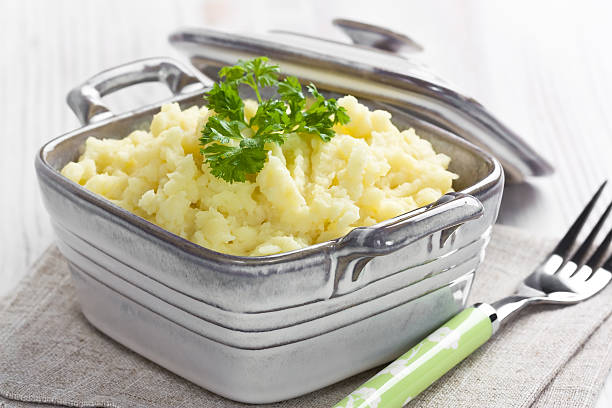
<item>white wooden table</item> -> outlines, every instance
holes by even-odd
[[[181,26],[205,26],[232,31],[261,32],[274,27],[342,40],[346,38],[328,23],[335,17],[351,18],[385,26],[410,35],[427,48],[420,57],[443,77],[480,101],[554,163],[558,171],[554,176],[507,188],[499,221],[551,236],[560,236],[600,181],[612,175],[612,78],[612,55],[610,51],[612,4],[608,2],[515,1],[511,2],[472,1],[396,2],[379,0],[371,2],[348,1],[211,1],[189,0],[169,2],[111,0],[102,2],[75,0],[3,0],[0,4],[0,186],[0,295],[9,292],[31,264],[54,239],[48,218],[40,200],[33,167],[34,154],[43,142],[79,125],[63,101],[70,88],[100,70],[135,59],[159,55],[181,56],[167,45],[166,34]],[[129,100],[142,103],[152,96],[164,95],[158,88],[146,87]],[[598,408],[612,406],[612,376],[601,395]],[[122,95],[115,95],[110,102],[121,108],[126,108]]]

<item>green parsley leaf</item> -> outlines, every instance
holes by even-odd
[[[230,83],[220,82],[222,83],[215,83],[212,89],[207,94],[206,98],[208,102],[208,107],[213,110],[222,118],[228,118],[231,120],[244,120],[244,104],[238,92],[237,85]]]
[[[200,138],[201,147],[200,151],[204,155],[213,175],[229,182],[245,182],[247,174],[256,174],[262,169],[267,158],[266,145],[271,143],[282,145],[289,133],[301,133],[316,134],[324,141],[329,141],[335,134],[333,127],[336,123],[347,124],[350,119],[344,108],[339,106],[335,99],[326,99],[312,83],[306,87],[315,100],[306,110],[306,100],[300,82],[294,77],[286,77],[283,81],[278,80],[279,66],[268,64],[267,57],[261,57],[248,61],[240,61],[234,66],[221,68],[218,75],[223,81],[215,84],[206,96],[208,107],[217,114],[209,118]],[[240,97],[239,84],[246,84],[254,90],[259,103],[258,108],[254,116],[247,122],[244,116],[244,103]],[[280,99],[261,100],[261,89],[267,87],[276,87]]]
[[[290,76],[278,84],[278,92],[284,102],[288,104],[290,110],[289,117],[294,122],[299,122],[301,118],[301,112],[306,104],[306,100],[302,91],[302,87],[297,78]]]
[[[207,161],[211,169],[211,173],[216,177],[231,183],[236,182],[245,182],[247,174],[254,174],[259,172],[263,167],[267,158],[267,154],[263,147],[259,145],[250,146],[250,141],[243,146],[234,147],[221,144],[212,144],[203,149],[203,153],[206,155]]]
[[[237,121],[227,121],[222,119],[218,116],[213,116],[208,119],[206,127],[202,130],[202,136],[199,141],[204,145],[205,145],[211,142],[218,142],[224,144],[230,144],[232,139],[242,140],[244,138],[241,131],[246,128],[245,122]]]
[[[329,141],[335,134],[332,128],[336,123],[344,124],[348,123],[350,119],[344,108],[338,106],[335,99],[326,99],[321,95],[312,83],[306,87],[315,99],[311,105],[303,114],[303,119],[298,132],[307,133],[318,134],[323,141]]]
[[[279,69],[278,65],[271,65],[267,64],[268,58],[264,57],[260,57],[247,61],[240,61],[234,66],[222,68],[219,72],[219,76],[225,79],[237,87],[238,84],[243,83],[251,87],[255,91],[259,104],[262,100],[259,87],[275,86],[278,82],[278,77]]]

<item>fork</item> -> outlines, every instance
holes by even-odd
[[[335,405],[334,408],[394,408],[403,406],[487,341],[520,310],[532,304],[544,304],[571,305],[587,299],[601,291],[612,280],[612,255],[607,256],[612,239],[612,228],[593,252],[594,243],[612,208],[610,203],[582,244],[575,250],[577,239],[607,183],[604,182],[548,257],[528,276],[519,285],[515,294],[492,303],[478,303],[465,309]]]

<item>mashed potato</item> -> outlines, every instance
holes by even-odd
[[[210,113],[206,107],[194,107],[181,111],[177,104],[165,104],[152,121],[149,131],[135,131],[121,140],[89,138],[78,162],[68,163],[61,172],[64,176],[120,206],[174,233],[205,247],[228,254],[255,256],[273,254],[297,249],[345,235],[354,227],[371,225],[435,201],[443,194],[452,190],[452,180],[458,177],[447,170],[451,158],[443,154],[436,154],[430,143],[418,137],[412,129],[400,132],[391,122],[391,115],[385,111],[370,111],[350,95],[338,100],[339,105],[344,106],[351,119],[349,124],[335,126],[336,136],[327,143],[312,135],[291,135],[282,146],[272,145],[263,170],[247,182],[230,184],[211,175],[199,151],[199,135]],[[254,114],[257,105],[251,102],[246,104],[245,111],[247,118]]]

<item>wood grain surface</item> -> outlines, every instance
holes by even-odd
[[[610,50],[612,3],[603,1],[438,1],[421,2],[409,1],[217,1],[183,0],[179,1],[123,0],[92,1],[74,0],[1,0],[0,5],[0,207],[0,295],[9,292],[31,264],[54,239],[50,223],[40,199],[33,164],[37,149],[47,140],[79,126],[64,101],[69,89],[101,70],[139,58],[163,55],[182,57],[167,44],[167,35],[180,26],[203,26],[241,32],[263,32],[269,29],[291,30],[347,42],[346,37],[329,23],[333,17],[345,17],[381,25],[407,34],[425,46],[425,52],[416,56],[461,90],[476,98],[556,165],[556,175],[507,187],[498,222],[519,226],[540,235],[559,236],[571,222],[597,184],[612,174],[612,57]],[[150,85],[113,95],[108,100],[118,111],[165,96],[163,89]],[[612,407],[612,379],[608,379],[597,407]]]

